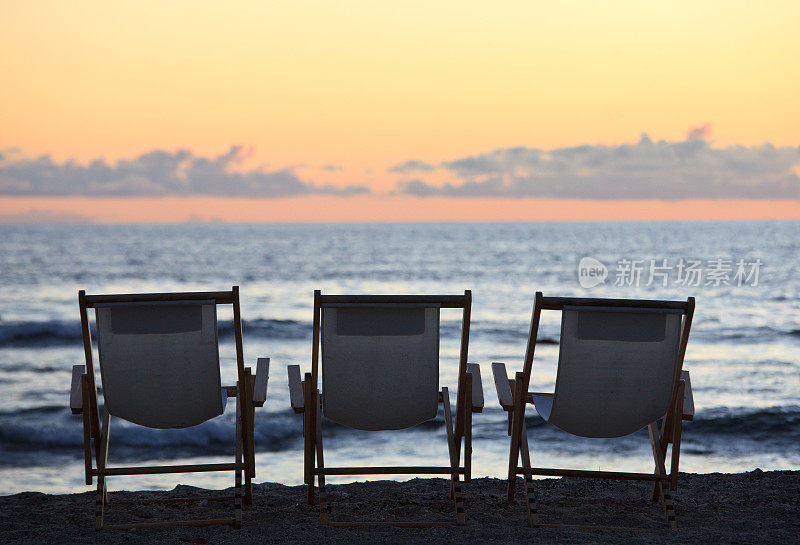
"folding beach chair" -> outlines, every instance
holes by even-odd
[[[501,406],[509,413],[509,434],[511,438],[508,472],[508,500],[514,500],[516,475],[524,476],[529,522],[532,526],[554,526],[539,523],[533,492],[532,475],[582,477],[653,481],[653,500],[661,499],[669,526],[675,529],[676,523],[671,491],[677,489],[682,420],[692,420],[694,408],[688,371],[682,369],[695,303],[693,298],[683,301],[663,301],[543,297],[541,292],[536,292],[523,371],[516,373],[515,380],[508,380],[504,363],[492,363],[495,383]],[[648,427],[655,465],[654,474],[560,469],[532,467],[524,419],[526,403],[531,403],[546,422],[576,436],[609,438],[627,436],[643,428]],[[541,310],[557,310],[562,312],[558,367],[554,393],[528,392]],[[670,473],[665,468],[667,447],[672,446]]]
[[[85,467],[86,484],[90,486],[97,477],[96,528],[123,529],[173,525],[199,525],[227,524],[240,528],[242,503],[242,474],[245,480],[244,501],[249,504],[252,500],[251,480],[255,475],[253,433],[254,407],[263,406],[266,397],[269,358],[258,358],[256,375],[244,364],[238,287],[234,286],[231,291],[213,292],[89,295],[79,291],[79,302],[86,364],[73,366],[70,406],[73,413],[83,415]],[[235,477],[234,518],[155,522],[104,526],[104,511],[107,501],[106,480],[108,476],[197,472],[233,471]],[[228,397],[236,398],[235,461],[231,463],[217,463],[163,466],[108,467],[109,429],[112,416],[149,428],[184,428],[197,425],[222,414]],[[221,386],[217,330],[217,305],[232,304],[238,381],[234,386]],[[90,307],[95,309],[98,353],[104,405],[101,419],[93,361],[91,334],[87,311]]]
[[[307,502],[313,506],[315,498],[314,483],[318,481],[320,518],[322,523],[337,526],[355,526],[369,522],[330,522],[324,478],[329,475],[419,474],[449,474],[457,523],[465,523],[460,477],[469,482],[471,475],[471,434],[472,412],[482,412],[483,398],[479,366],[467,363],[471,302],[471,292],[467,291],[462,295],[323,295],[315,290],[311,372],[301,381],[299,365],[288,366],[292,408],[298,413],[303,413],[303,431],[305,442],[304,480],[307,485]],[[443,407],[450,463],[447,467],[425,466],[373,467],[324,467],[322,416],[348,427],[361,430],[401,430],[436,418],[439,402]],[[455,424],[447,386],[439,389],[439,320],[441,307],[462,309],[461,337],[455,417]],[[393,525],[421,527],[444,524],[440,522],[389,522]],[[322,390],[318,386],[320,350],[322,363]],[[464,450],[463,465],[461,456],[462,442]]]

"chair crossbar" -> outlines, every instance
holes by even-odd
[[[666,475],[660,475],[653,473],[637,473],[587,470],[579,470],[561,469],[530,467],[532,468],[517,467],[516,472],[517,475],[531,475],[550,476],[573,477],[602,478],[619,480],[658,481],[668,478]]]
[[[219,291],[217,292],[191,292],[169,293],[114,294],[93,295],[87,294],[84,299],[87,308],[93,308],[96,304],[114,302],[114,303],[129,302],[149,302],[197,300],[213,300],[218,304],[230,304],[234,302],[234,291]]]
[[[355,467],[351,468],[339,467],[329,467],[316,469],[312,472],[316,475],[360,475],[383,474],[434,474],[451,475],[455,473],[462,475],[466,472],[464,467],[460,467],[455,471],[449,467],[423,466],[391,466],[387,467]]]
[[[344,303],[356,303],[367,304],[378,303],[395,304],[399,303],[406,304],[435,304],[443,308],[464,308],[467,303],[466,297],[461,295],[320,295],[319,300],[320,306],[324,307]]]
[[[202,472],[240,470],[248,467],[243,463],[218,463],[216,464],[178,465],[170,466],[145,466],[123,467],[108,467],[100,469],[93,469],[91,474],[97,476],[155,474]]]
[[[686,301],[647,300],[631,299],[578,298],[568,297],[543,297],[540,298],[541,303],[539,308],[543,310],[563,310],[565,305],[570,306],[598,307],[643,308],[648,308],[682,310],[687,310],[688,305]]]

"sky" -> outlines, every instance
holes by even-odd
[[[649,2],[416,2],[333,1],[129,2],[98,3],[0,0],[0,222],[367,221],[437,221],[800,218],[800,1]]]

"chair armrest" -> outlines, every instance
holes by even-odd
[[[302,413],[304,410],[304,401],[301,380],[300,365],[289,365],[287,368],[289,381],[290,403],[295,413]]]
[[[237,397],[238,393],[238,387],[234,385],[235,386],[222,386],[222,391],[223,389],[226,393],[226,397],[229,398],[233,398]]]
[[[693,421],[695,410],[692,391],[690,378],[688,370],[681,370],[681,378],[685,383],[682,420]]]
[[[270,358],[257,358],[256,371],[253,388],[253,405],[255,406],[262,407],[266,400],[269,375],[269,370]]]
[[[81,414],[83,411],[82,377],[85,373],[85,365],[73,365],[70,394],[70,407],[72,414]]]
[[[492,370],[497,394],[500,405],[505,411],[509,411],[513,409],[513,398],[504,362],[492,362]]]
[[[472,391],[471,410],[478,413],[482,412],[484,405],[484,399],[482,385],[482,381],[479,364],[473,363],[468,363],[468,371],[472,377]]]

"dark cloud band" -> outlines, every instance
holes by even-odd
[[[241,162],[244,157],[243,148],[234,145],[224,154],[211,158],[194,155],[191,151],[181,150],[173,152],[158,150],[143,154],[133,159],[119,161],[113,166],[101,160],[84,165],[69,161],[60,165],[47,155],[32,159],[14,159],[8,154],[0,155],[0,194],[26,196],[182,196],[205,195],[268,198],[316,194],[347,195],[370,193],[365,186],[336,187],[328,185],[318,185],[300,180],[291,170],[285,169],[268,172],[261,170],[235,172],[230,169]]]
[[[610,199],[767,198],[800,198],[800,149],[767,145],[751,147],[734,146],[714,149],[703,139],[698,128],[685,142],[654,142],[644,134],[638,143],[615,146],[583,146],[545,150],[525,147],[502,149],[441,164],[455,176],[456,181],[443,185],[430,184],[419,178],[398,183],[398,192],[418,196],[484,197],[518,197]]]
[[[417,160],[410,160],[405,162],[395,165],[387,169],[387,172],[394,173],[424,172],[429,172],[435,170],[434,166],[425,162]]]

